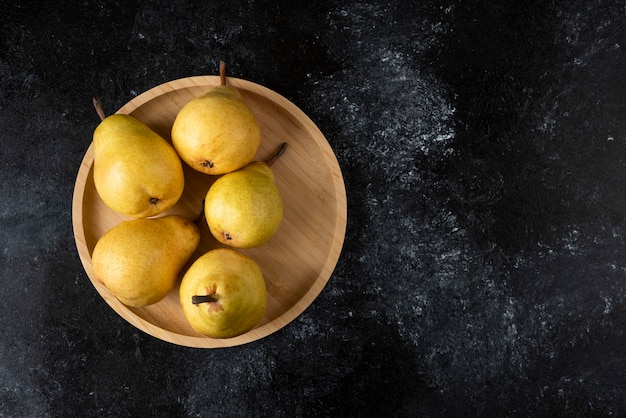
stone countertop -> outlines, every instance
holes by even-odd
[[[0,238],[0,327],[0,416],[247,416],[618,416],[626,414],[626,55],[626,6],[622,0],[498,2],[428,1],[417,2],[239,1],[231,2],[60,0],[53,2],[20,1],[0,6]],[[203,350],[177,346],[147,335],[118,316],[95,291],[79,261],[72,231],[71,206],[75,177],[97,121],[90,102],[96,95],[113,110],[152,87],[177,78],[214,73],[221,58],[229,62],[229,74],[267,86],[291,100],[311,117],[328,139],[342,168],[348,197],[348,224],[343,252],[327,287],[303,314],[279,332],[251,344],[225,349]]]

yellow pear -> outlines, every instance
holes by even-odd
[[[116,114],[105,117],[95,130],[93,135],[94,149],[94,184],[99,195],[108,207],[120,213],[137,218],[142,218],[157,215],[172,207],[181,197],[184,187],[184,177],[182,164],[172,145],[144,124],[132,116],[120,114]]]
[[[267,304],[267,294],[264,277],[260,268],[253,259],[232,249],[220,248],[209,251],[196,260],[185,273],[181,282],[179,292],[181,305],[185,316],[192,327],[200,333],[213,338],[229,338],[245,333],[257,325],[264,316]]]
[[[109,230],[97,242],[92,255],[92,264],[95,277],[116,297],[123,303],[130,306],[137,307],[153,304],[164,298],[174,287],[181,271],[199,245],[200,235],[198,228],[194,223],[178,215],[171,215],[158,218],[127,220]]]
[[[253,160],[260,145],[261,137],[259,125],[254,115],[244,102],[240,93],[234,88],[226,85],[225,76],[225,65],[222,61],[220,66],[221,84],[212,88],[202,95],[189,101],[178,113],[173,124],[171,132],[172,143],[180,156],[189,166],[200,172],[214,175],[227,173],[239,169]]]
[[[222,175],[210,186],[205,199],[204,214],[211,233],[220,242],[229,246],[239,248],[249,248],[256,247],[268,241],[277,231],[281,223],[283,214],[283,206],[281,197],[268,162],[255,161],[236,171]],[[286,144],[284,144],[278,155],[282,153]]]

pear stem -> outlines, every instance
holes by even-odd
[[[286,141],[280,145],[280,146],[278,150],[275,154],[265,161],[265,163],[269,166],[271,166],[279,157],[283,155],[288,145]]]
[[[101,120],[104,120],[106,116],[102,105],[99,99],[95,97],[93,99],[93,104],[96,111]]]
[[[212,302],[217,302],[217,299],[212,295],[196,295],[192,296],[192,304],[196,304]]]
[[[220,61],[219,71],[220,79],[220,85],[222,86],[226,86],[226,62],[224,61]]]

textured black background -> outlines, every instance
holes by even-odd
[[[626,414],[626,77],[626,5],[622,0],[606,1],[323,1],[77,1],[59,0],[55,2],[23,1],[0,5],[0,323],[0,416],[274,416],[620,416]],[[82,269],[72,236],[71,205],[75,175],[98,121],[90,102],[97,95],[111,112],[149,88],[177,78],[215,73],[220,59],[228,61],[230,75],[265,85],[290,99],[312,118],[329,140],[343,171],[348,195],[348,226],[342,256],[325,290],[302,316],[274,335],[248,345],[228,349],[202,350],[175,346],[142,333],[117,315],[99,296]]]

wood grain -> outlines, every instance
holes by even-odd
[[[93,144],[88,148],[78,172],[73,198],[73,227],[78,253],[87,274],[98,293],[120,315],[137,328],[157,338],[179,345],[201,348],[228,347],[252,342],[277,331],[292,321],[310,305],[326,285],[337,263],[344,241],[347,217],[346,194],[342,174],[336,158],[324,136],[312,121],[295,105],[280,95],[258,84],[235,78],[227,78],[228,85],[238,88],[247,104],[258,119],[263,141],[255,159],[265,161],[284,141],[289,144],[287,151],[272,167],[284,206],[284,219],[276,235],[267,243],[259,247],[241,251],[256,260],[265,276],[269,299],[265,316],[255,329],[234,338],[214,339],[200,335],[187,323],[179,303],[177,287],[160,302],[146,307],[132,308],[121,303],[94,277],[91,265],[91,254],[98,239],[112,227],[129,218],[107,208],[96,192],[93,181]],[[186,103],[219,83],[219,76],[196,76],[172,81],[148,90],[123,106],[117,113],[130,114],[145,123],[166,139],[170,141],[170,130],[177,113]],[[197,172],[185,165],[185,188],[182,199],[170,210],[160,215],[176,213],[193,220],[199,215],[203,198],[216,177]],[[202,237],[200,246],[190,263],[210,249],[222,246],[211,236],[206,223],[200,223]]]

